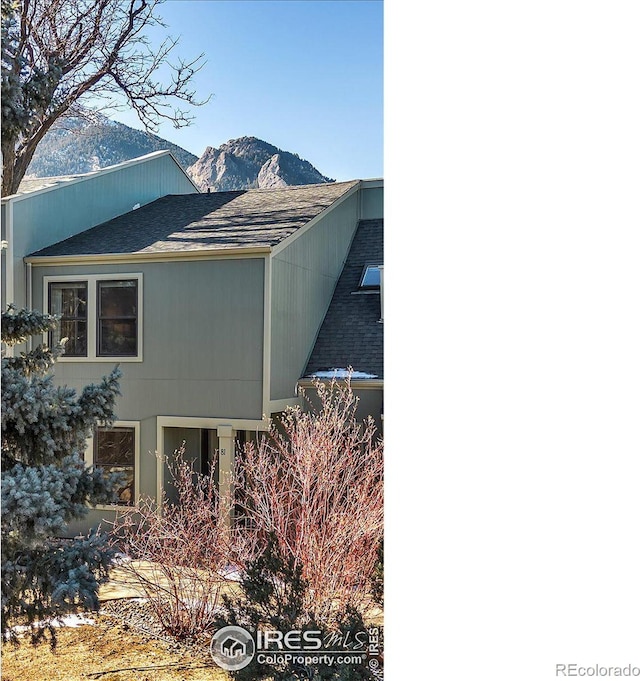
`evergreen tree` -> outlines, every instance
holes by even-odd
[[[6,635],[14,624],[30,624],[81,609],[99,609],[97,590],[107,575],[112,552],[106,545],[107,537],[94,532],[85,537],[62,541],[58,538],[67,522],[86,516],[89,503],[113,503],[119,476],[105,477],[100,469],[86,468],[83,459],[85,442],[97,424],[108,424],[113,421],[115,400],[119,392],[120,369],[116,367],[100,384],[86,386],[78,396],[73,388],[54,385],[50,370],[63,349],[61,344],[51,349],[41,345],[16,357],[2,357],[2,376],[1,517],[2,533],[1,554],[2,632]],[[2,316],[2,340],[8,347],[23,343],[29,338],[50,331],[57,323],[57,317],[33,311],[10,308]],[[55,646],[55,629],[49,627],[32,627],[32,642],[39,642],[48,631]]]
[[[284,633],[298,631],[320,632],[324,643],[332,648],[340,647],[344,641],[353,641],[356,634],[366,635],[367,627],[361,614],[349,605],[336,612],[330,625],[305,607],[310,586],[302,574],[302,567],[290,553],[284,552],[273,532],[269,537],[263,552],[249,562],[240,582],[240,593],[232,596],[224,595],[222,608],[214,621],[218,629],[228,626],[241,626],[251,632],[271,630]],[[331,665],[325,661],[307,664],[284,657],[276,662],[261,662],[257,656],[245,668],[229,672],[234,681],[364,681],[374,678],[371,672],[363,663],[333,661]],[[280,649],[276,646],[269,650],[277,653]],[[346,647],[343,654],[354,653]],[[356,651],[367,652],[360,646]]]

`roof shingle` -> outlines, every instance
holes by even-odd
[[[316,373],[351,367],[354,372],[361,372],[371,378],[383,379],[383,325],[380,321],[380,295],[376,293],[357,293],[364,266],[368,264],[383,264],[383,220],[375,220],[361,220],[357,230],[346,261],[305,371],[304,376],[311,377]]]
[[[217,250],[233,248],[272,246],[282,241],[323,211],[357,184],[357,181],[296,186],[273,189],[257,189],[199,194],[170,195],[31,254],[34,257],[95,255]]]

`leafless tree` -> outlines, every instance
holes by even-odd
[[[307,411],[297,408],[284,412],[280,425],[271,429],[270,434],[257,444],[247,443],[242,456],[242,475],[238,483],[243,489],[242,503],[247,520],[247,532],[257,533],[256,544],[264,543],[270,532],[274,534],[284,555],[294,557],[310,587],[307,610],[323,621],[331,621],[332,612],[350,605],[364,613],[370,602],[370,583],[378,557],[378,548],[383,532],[383,444],[377,433],[372,417],[358,423],[355,416],[357,402],[348,379],[344,385],[334,380],[329,384],[316,383],[320,407]]]
[[[177,500],[173,502],[164,495],[162,513],[158,513],[157,501],[144,497],[137,506],[117,516],[113,528],[113,543],[129,558],[117,568],[129,583],[138,587],[144,594],[164,631],[180,638],[193,638],[210,628],[221,597],[229,588],[228,574],[241,571],[245,563],[246,539],[239,530],[229,529],[218,516],[219,497],[213,470],[206,476],[194,471],[193,463],[185,459],[185,443],[166,461],[177,493]]]
[[[120,547],[132,560],[121,566],[129,578],[140,585],[165,630],[180,637],[194,636],[210,627],[223,593],[229,593],[228,569],[243,575],[249,562],[260,556],[273,536],[283,556],[294,559],[308,585],[303,606],[308,617],[330,625],[336,615],[351,606],[364,616],[372,604],[371,581],[379,556],[378,551],[383,532],[383,444],[372,419],[356,420],[357,399],[352,392],[349,379],[344,383],[333,380],[330,384],[316,383],[317,401],[308,411],[298,408],[286,410],[278,421],[273,421],[268,435],[239,449],[237,456],[239,468],[230,484],[236,491],[236,523],[230,528],[226,522],[213,470],[208,476],[197,474],[184,457],[184,446],[167,462],[179,498],[175,504],[165,497],[161,515],[154,500],[146,499],[116,520],[113,534]]]
[[[190,61],[170,60],[178,39],[168,38],[155,51],[146,33],[148,29],[164,25],[156,10],[163,0],[2,0],[2,150],[3,164],[2,191],[5,196],[16,191],[39,143],[55,121],[65,116],[87,113],[86,103],[89,97],[99,102],[101,111],[126,106],[133,108],[148,131],[155,131],[161,119],[170,120],[176,128],[188,125],[193,118],[181,105],[196,106],[201,104],[192,88],[192,76],[204,65],[203,54]]]

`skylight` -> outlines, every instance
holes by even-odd
[[[359,286],[360,289],[374,289],[380,287],[381,280],[380,271],[381,265],[366,265],[363,272]]]

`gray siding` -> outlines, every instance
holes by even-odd
[[[383,388],[363,388],[353,387],[353,393],[358,399],[358,403],[355,414],[355,417],[358,422],[362,422],[370,416],[374,419],[377,435],[382,437],[383,433]],[[305,399],[303,408],[307,411],[312,407],[315,411],[320,408],[320,401],[314,387],[306,387],[305,394],[309,401],[308,403]]]
[[[384,191],[382,187],[378,187],[374,188],[365,188],[361,190],[362,200],[361,211],[362,209],[361,219],[382,219],[384,216],[383,191]]]
[[[263,314],[264,259],[248,258],[187,262],[77,266],[34,267],[34,305],[43,306],[43,276],[115,273],[143,273],[143,362],[122,362],[121,397],[118,402],[118,418],[126,420],[142,420],[159,415],[242,418],[260,419],[262,415]],[[58,381],[79,388],[107,373],[115,362],[57,362],[56,375]]]
[[[143,362],[122,362],[121,396],[117,401],[116,413],[119,420],[140,421],[140,494],[155,497],[157,476],[157,415],[174,416],[262,419],[263,353],[264,258],[246,258],[188,262],[78,266],[34,267],[34,301],[43,306],[43,276],[82,275],[109,273],[143,273]],[[55,367],[56,382],[81,390],[87,384],[98,381],[113,368],[115,361],[102,362],[58,362]],[[114,511],[92,509],[87,518],[68,527],[67,536],[71,536],[114,516]],[[191,451],[199,451],[198,429],[188,431]],[[179,429],[168,429],[177,434],[165,447],[176,448],[185,434]]]
[[[271,348],[271,399],[286,399],[294,396],[297,382],[303,372],[328,306],[348,252],[359,218],[359,195],[354,193],[272,259]]]
[[[195,193],[196,189],[170,155],[164,155],[109,172],[102,172],[81,181],[60,185],[48,191],[37,192],[13,199],[15,290],[15,301],[20,305],[25,305],[25,279],[22,260],[24,256],[83,231],[131,210],[136,203],[143,205],[167,194]]]
[[[377,431],[381,437],[383,433],[383,389],[360,389],[354,388],[353,393],[359,400],[356,412],[356,418],[360,421],[370,416],[374,419]]]

